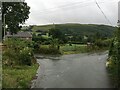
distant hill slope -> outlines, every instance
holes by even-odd
[[[32,30],[35,31],[37,30],[50,31],[48,30],[54,27],[60,29],[64,34],[75,35],[73,36],[78,35],[94,35],[95,33],[99,33],[104,36],[108,36],[108,37],[112,36],[114,31],[116,28],[111,26],[103,25],[89,24],[58,24],[54,25],[50,25],[38,26],[34,26]]]

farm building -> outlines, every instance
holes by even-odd
[[[19,32],[16,34],[12,34],[14,35],[9,34],[9,32],[7,32],[7,36],[6,34],[5,38],[9,38],[13,37],[18,38],[29,40],[33,41],[32,40],[32,34],[29,32]]]

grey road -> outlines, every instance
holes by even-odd
[[[36,55],[38,63],[40,64],[40,66],[37,73],[38,78],[35,80],[33,80],[33,83],[32,88],[111,88],[112,86],[110,82],[108,74],[106,70],[105,64],[107,56],[107,53],[100,53],[98,54],[75,54],[71,55],[55,56],[46,56]]]

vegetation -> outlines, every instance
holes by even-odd
[[[95,25],[89,24],[91,25],[73,24],[56,24],[58,25],[53,25],[37,26],[32,26],[31,31],[33,31],[33,40],[35,43],[36,51],[38,50],[40,51],[39,53],[47,54],[52,52],[51,50],[58,52],[57,55],[60,51],[63,54],[65,54],[63,49],[60,49],[62,45],[63,46],[67,46],[67,48],[71,48],[73,46],[71,46],[72,44],[77,46],[82,45],[86,45],[87,49],[87,51],[85,47],[85,52],[94,51],[103,50],[107,50],[112,39],[112,34],[114,31],[115,27],[108,26],[102,25]],[[71,50],[71,53],[76,53],[80,52],[82,52],[78,50],[80,49],[76,49],[76,50]],[[49,45],[49,48],[42,48],[40,47],[44,45]],[[70,54],[70,50],[67,49],[69,52]],[[56,48],[57,46],[58,50]],[[65,52],[67,52],[66,49]],[[69,44],[68,46],[66,45]],[[38,49],[40,48],[41,50]],[[45,52],[42,51],[44,50]],[[75,51],[77,50],[77,52]],[[88,44],[90,45],[87,45]]]
[[[50,45],[40,45],[40,46],[35,49],[34,48],[34,53],[45,54],[51,54],[56,55],[57,54],[61,54],[60,50],[57,49],[57,47],[53,47]]]
[[[67,32],[71,34],[73,33],[80,34],[81,32],[81,36],[83,34],[93,34],[97,32],[99,32],[101,34],[106,35],[104,34],[111,36],[113,31],[114,31],[115,27],[105,25],[101,25],[89,24],[57,24],[53,25],[48,25],[40,26],[34,25],[32,28],[33,31],[41,30],[45,31],[49,31],[49,29],[54,28],[54,27],[59,29],[63,32],[65,32],[63,33]]]
[[[3,78],[2,87],[5,88],[30,88],[32,78],[33,80],[34,78],[34,77],[36,74],[36,72],[38,68],[38,64],[35,64],[31,66],[21,66],[23,67],[19,66],[12,68],[14,67],[5,67],[7,66],[3,67],[3,77],[2,80]]]
[[[73,44],[71,46],[68,44],[61,46],[60,50],[62,54],[73,54],[84,53],[88,52],[87,47],[87,45]]]
[[[27,41],[22,39],[10,38],[12,39],[7,39],[3,42],[5,46],[3,50],[3,55],[2,59],[3,65],[3,88],[28,88],[30,84],[30,82],[36,73],[37,67],[38,69],[38,64],[36,64],[36,61],[33,54],[35,53],[44,54],[66,54],[83,53],[100,50],[106,49],[109,47],[109,43],[111,42],[112,33],[114,32],[115,27],[108,26],[104,25],[94,25],[90,24],[86,25],[82,24],[59,24],[55,25],[35,26],[31,26],[26,29],[22,30],[23,31],[29,31],[32,33],[33,37],[33,41]],[[9,31],[12,34],[17,33],[20,29],[21,31],[21,27],[20,25],[24,23],[29,17],[29,13],[30,7],[24,2],[17,2],[11,3],[7,2],[3,2],[2,13],[2,23],[6,23],[2,25],[3,30]],[[111,66],[111,70],[113,69],[115,72],[117,69],[113,67],[116,66],[116,61],[120,60],[119,58],[120,52],[116,51],[119,47],[119,41],[118,36],[120,36],[120,35],[117,35],[117,39],[116,37],[111,47],[111,58],[110,58],[112,63]],[[115,41],[116,42],[118,43],[116,45]],[[113,48],[117,47],[117,49]],[[116,74],[117,73],[113,74],[116,75]]]
[[[3,49],[3,54],[2,58],[3,57],[2,61],[3,61],[3,88],[28,88],[28,86],[30,83],[32,79],[35,75],[38,67],[38,64],[36,64],[36,61],[33,55],[32,48],[31,49],[32,45],[31,42],[25,40],[13,38],[9,39],[5,39],[7,40],[4,42],[5,47]]]
[[[110,45],[110,43],[112,39],[113,38],[109,39],[104,39],[98,38],[100,39],[95,39],[95,41],[93,42],[87,42],[87,40],[85,44],[79,44],[75,43],[75,44],[71,42],[69,42],[65,43],[65,42],[61,40],[61,41],[58,39],[54,39],[50,38],[48,39],[47,39],[45,43],[41,43],[41,40],[39,39],[35,39],[38,41],[34,41],[34,51],[35,53],[44,54],[67,54],[80,53],[95,52],[99,51],[108,50]],[[59,49],[58,47],[59,45]]]
[[[27,41],[20,39],[13,38],[11,39],[6,39],[6,42],[5,40],[4,45],[7,45],[4,47],[3,56],[3,64],[6,65],[10,66],[21,65],[31,65],[32,63],[32,59],[34,59],[33,52],[32,53],[32,48],[29,47],[31,46],[29,41]]]
[[[36,64],[36,61],[33,54],[33,44],[31,40],[31,42],[26,40],[15,38],[11,38],[9,39],[5,39],[5,41],[3,41],[4,47],[3,46],[2,63],[3,61],[2,65],[3,69],[1,70],[3,71],[2,76],[2,87],[5,88],[26,88],[30,87],[30,83],[34,76],[35,76],[38,66],[38,64]],[[5,32],[5,34],[8,30],[11,35],[15,34],[19,31],[21,30],[21,26],[29,17],[29,13],[30,7],[26,5],[28,4],[24,2],[12,2],[14,3],[8,2],[3,2],[2,5],[2,9],[1,7],[2,13],[2,30],[6,30],[2,32]],[[3,33],[2,35],[4,35]]]
[[[112,79],[114,83],[114,87],[119,88],[120,88],[120,66],[119,68],[120,64],[120,29],[119,27],[117,31],[116,31],[114,39],[112,40],[109,52],[109,59],[108,60],[109,64],[108,69],[110,73]]]
[[[56,44],[58,51],[60,48],[60,44],[63,43],[61,44],[65,43],[65,37],[63,33],[62,33],[60,29],[55,28],[51,28],[49,31],[49,36],[51,36],[52,40],[51,38],[51,43],[52,47],[55,47]]]
[[[88,46],[85,44],[70,44],[72,45],[68,44],[63,44],[61,45],[59,50],[58,51],[57,46],[55,47],[50,46],[52,45],[39,45],[39,47],[35,49],[34,50],[35,53],[44,54],[55,54],[53,55],[58,54],[74,54],[83,53],[87,53],[91,52],[89,53],[99,52],[103,51],[108,50],[109,46],[105,47],[92,46]]]
[[[11,34],[19,32],[17,31],[21,29],[20,23],[21,24],[23,24],[25,21],[26,20],[30,17],[28,16],[30,12],[29,13],[30,7],[26,5],[28,4],[24,2],[11,2],[13,3],[9,2],[3,2],[2,5],[2,23],[4,23],[2,28],[4,28],[1,30],[4,30],[5,27],[6,31],[9,31]],[[5,22],[4,21],[5,18]]]
[[[32,31],[35,32],[39,30],[40,30],[44,32],[49,32],[50,29],[53,28],[59,29],[64,36],[65,34],[65,36],[67,40],[65,41],[72,41],[72,43],[84,43],[84,38],[85,36],[89,38],[88,42],[89,41],[94,41],[94,38],[96,38],[96,35],[99,36],[104,39],[104,38],[108,38],[112,37],[113,33],[116,28],[117,27],[108,26],[104,25],[100,25],[86,24],[57,24],[55,25],[50,25],[38,26],[34,26],[32,27]]]

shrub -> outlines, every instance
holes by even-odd
[[[13,39],[5,39],[7,40],[3,43],[7,46],[5,48],[4,46],[3,57],[3,64],[8,65],[14,66],[15,65],[31,65],[32,64],[31,61],[33,56],[32,51],[32,47],[31,49],[32,45],[31,42],[24,40],[12,38]]]
[[[21,65],[31,65],[32,63],[31,64],[32,55],[31,57],[32,54],[30,49],[26,47],[27,48],[25,48],[22,50],[20,50],[19,57],[19,61]]]

